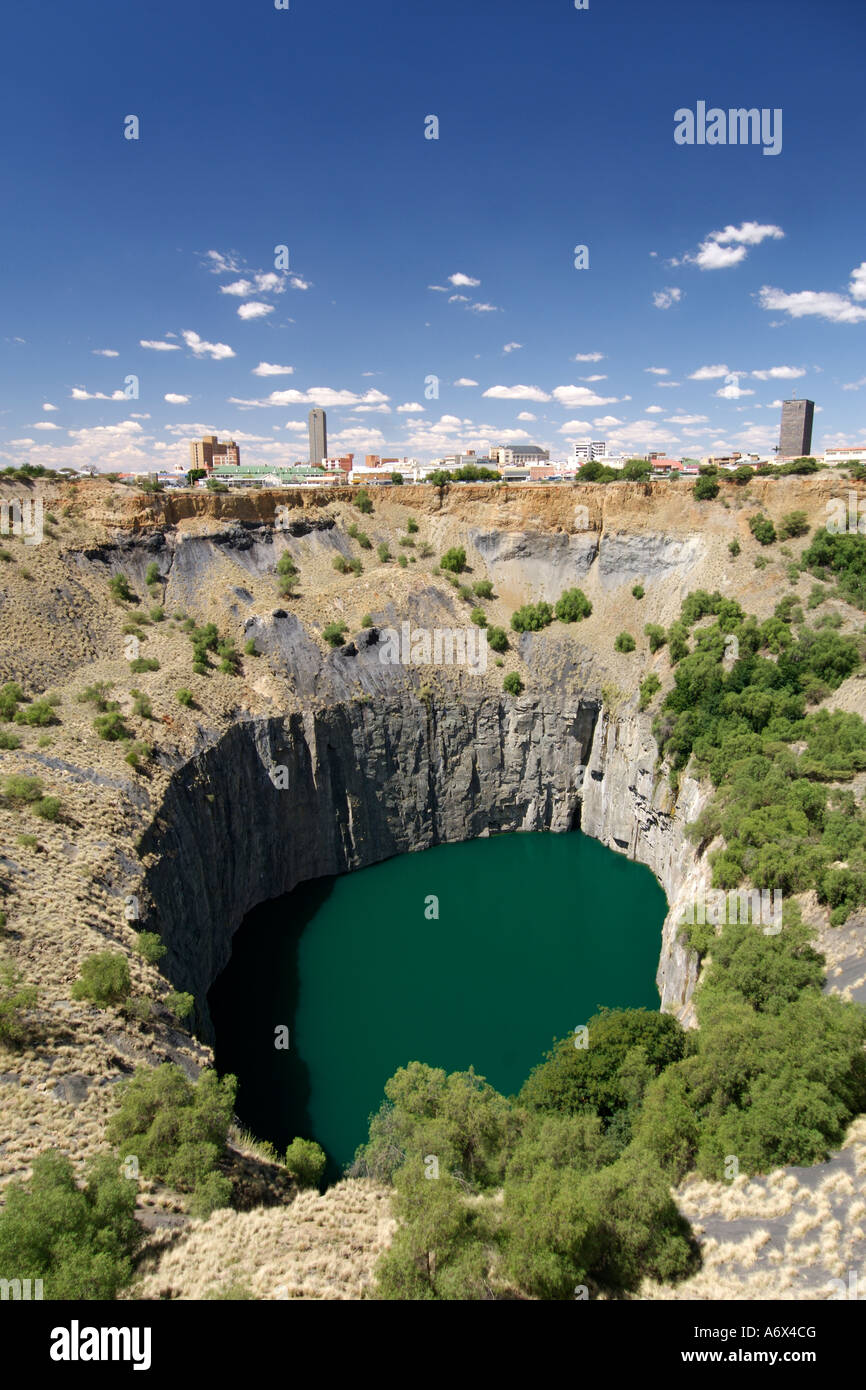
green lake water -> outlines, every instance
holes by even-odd
[[[368,1117],[382,1102],[384,1082],[400,1067],[415,1059],[451,1071],[473,1067],[505,1095],[514,1093],[557,1036],[569,1034],[601,1005],[659,1008],[655,977],[667,900],[650,871],[577,832],[502,835],[405,855],[348,875],[318,880],[255,909],[234,937],[232,958],[208,996],[217,1034],[216,1066],[239,1077],[238,1114],[245,1126],[283,1150],[294,1135],[316,1139],[328,1152],[330,1174],[335,1177],[366,1137]],[[275,1028],[289,1028],[290,1050],[274,1048]],[[438,921],[428,918],[430,896],[438,898]]]

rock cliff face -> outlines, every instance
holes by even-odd
[[[585,765],[597,720],[598,704],[589,698],[567,711],[545,711],[526,699],[515,703],[483,698],[450,707],[404,694],[367,703],[353,701],[284,719],[252,720],[235,725],[176,772],[141,853],[157,853],[147,876],[147,888],[168,954],[162,964],[176,988],[192,991],[200,1003],[230,955],[231,937],[249,910],[259,902],[291,891],[299,882],[363,867],[396,854],[503,831],[570,829],[576,820]],[[213,1037],[205,1005],[199,1022],[203,1036]]]
[[[201,1006],[201,1034],[213,1040],[205,1000],[209,988],[230,957],[232,935],[255,904],[291,891],[300,882],[363,867],[397,854],[499,832],[582,829],[611,848],[650,866],[672,905],[664,927],[657,980],[663,1008],[692,1023],[690,1000],[697,977],[697,961],[679,941],[678,927],[684,900],[706,873],[682,831],[701,808],[706,791],[685,779],[676,802],[654,767],[655,749],[647,717],[630,712],[613,717],[591,696],[568,709],[550,711],[529,698],[507,703],[491,697],[450,703],[380,693],[376,701],[352,700],[290,717],[239,722],[177,771],[141,851],[154,856],[146,880],[154,921],[170,951],[163,965],[176,988],[191,991]]]

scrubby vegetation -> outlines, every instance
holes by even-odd
[[[541,630],[552,623],[554,616],[554,611],[550,604],[543,601],[536,604],[527,604],[516,610],[511,616],[511,626],[513,630],[520,632]]]
[[[0,1269],[4,1276],[43,1281],[43,1297],[49,1300],[108,1300],[114,1298],[132,1276],[132,1258],[144,1239],[144,1229],[134,1218],[136,1183],[119,1175],[116,1163],[108,1156],[92,1161],[83,1188],[77,1185],[70,1159],[55,1151],[47,1151],[33,1161],[32,1176],[28,1182],[13,1181],[4,1188],[5,1207],[0,1214]]]
[[[866,724],[854,713],[807,710],[807,704],[837,688],[861,664],[861,640],[845,636],[829,627],[817,630],[794,621],[804,616],[793,598],[784,600],[763,624],[745,615],[736,601],[698,590],[685,600],[674,641],[669,632],[675,681],[653,726],[661,751],[676,771],[692,763],[696,772],[710,777],[718,792],[690,833],[705,843],[721,835],[725,847],[711,851],[714,887],[731,889],[746,879],[755,887],[793,894],[814,887],[820,901],[832,907],[831,922],[840,923],[858,905],[866,902],[866,822],[850,790],[831,784],[848,781],[866,766]],[[688,646],[689,629],[708,614],[717,620],[697,630],[693,652]],[[723,662],[728,651],[737,656],[729,670]]]
[[[204,1070],[196,1083],[190,1082],[179,1067],[168,1062],[155,1068],[141,1067],[123,1084],[120,1107],[107,1124],[106,1137],[119,1150],[119,1156],[134,1155],[144,1176],[162,1181],[178,1191],[192,1193],[192,1215],[205,1216],[218,1207],[229,1205],[231,1182],[218,1171],[217,1164],[224,1152],[235,1101],[237,1079],[231,1075],[218,1079],[214,1071]]]
[[[557,601],[554,609],[556,618],[560,621],[568,623],[582,620],[590,615],[592,611],[591,604],[582,590],[576,587],[564,591]]]
[[[341,621],[334,621],[326,625],[323,630],[323,636],[325,640],[330,646],[336,647],[344,644],[344,634],[348,629],[348,625]]]
[[[129,966],[125,956],[119,952],[104,951],[88,956],[82,963],[79,977],[72,985],[72,999],[94,1002],[102,1007],[123,1003],[131,992],[131,980]]]
[[[26,1029],[23,1015],[35,1005],[38,992],[36,987],[27,983],[19,967],[9,960],[0,960],[0,1047],[15,1047],[21,1045],[26,1039]]]
[[[696,1249],[671,1197],[670,1185],[695,1168],[707,1177],[722,1178],[730,1154],[744,1172],[764,1172],[782,1163],[816,1163],[841,1141],[847,1123],[866,1103],[866,1014],[861,1007],[822,995],[823,964],[794,913],[779,936],[765,936],[754,924],[728,926],[712,942],[713,959],[696,994],[700,1029],[687,1034],[673,1016],[638,1010],[599,1010],[581,1037],[559,1040],[513,1099],[503,1097],[472,1071],[451,1075],[414,1061],[385,1084],[386,1098],[348,1172],[393,1185],[400,1230],[376,1269],[380,1298],[442,1300],[522,1297],[572,1299],[579,1284],[593,1297],[634,1292],[645,1277],[674,1282],[695,1268]]]
[[[295,1177],[301,1187],[308,1188],[316,1188],[321,1184],[327,1161],[325,1151],[313,1141],[297,1137],[289,1145],[286,1153],[285,1162],[288,1172]]]
[[[440,568],[445,571],[449,571],[456,574],[461,573],[466,567],[466,553],[464,547],[452,547],[443,554],[440,560]]]

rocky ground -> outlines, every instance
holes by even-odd
[[[765,553],[748,531],[748,518],[761,509],[774,519],[798,506],[816,528],[849,485],[826,476],[726,485],[716,502],[697,504],[683,483],[524,487],[407,487],[375,493],[373,515],[359,514],[348,490],[218,495],[190,491],[150,497],[100,481],[29,485],[44,497],[46,531],[41,545],[0,537],[0,681],[19,680],[28,697],[51,696],[57,722],[43,728],[6,724],[22,744],[0,753],[0,775],[35,775],[63,805],[57,822],[39,821],[26,806],[0,805],[0,890],[6,919],[0,949],[40,991],[24,1048],[0,1051],[0,1183],[26,1175],[37,1152],[57,1145],[80,1163],[101,1147],[116,1084],[138,1064],[174,1060],[194,1076],[211,1055],[165,1009],[169,980],[134,953],[134,912],[160,915],[153,889],[166,882],[167,806],[186,804],[202,816],[210,791],[201,780],[208,755],[248,725],[262,759],[261,728],[301,729],[316,758],[326,759],[336,720],[346,708],[357,761],[364,762],[363,733],[419,785],[415,832],[424,844],[443,831],[429,815],[431,770],[439,747],[457,750],[434,794],[478,801],[475,778],[485,773],[492,793],[510,767],[521,816],[540,826],[568,813],[580,791],[563,762],[544,762],[551,739],[572,740],[575,763],[584,761],[597,708],[604,708],[604,737],[615,742],[631,719],[648,781],[662,788],[651,757],[650,712],[635,724],[637,682],[651,669],[671,683],[666,651],[650,656],[643,625],[672,622],[687,591],[718,588],[763,618],[787,592],[807,600],[811,578],[790,582],[786,566],[809,541],[792,540]],[[236,1279],[258,1297],[358,1297],[388,1231],[383,1194],[365,1184],[342,1184],[321,1198],[286,1199],[264,1175],[262,1189],[278,1206],[188,1223],[180,1196],[145,1185],[140,1207],[154,1234],[142,1291],[147,1296],[198,1297]],[[685,1184],[679,1201],[703,1233],[705,1270],[679,1291],[646,1291],[644,1296],[715,1297],[710,1288],[774,1291],[724,1296],[816,1297],[842,1266],[862,1268],[862,1206],[866,1137],[855,1126],[847,1147],[825,1170],[791,1170],[746,1184]],[[462,580],[491,579],[496,597],[480,603],[490,622],[508,629],[513,608],[579,584],[594,605],[590,619],[513,639],[500,668],[491,653],[486,673],[383,666],[361,623],[369,614],[377,628],[468,626],[470,607],[434,568],[445,549],[463,544],[471,571]],[[136,996],[151,1001],[149,1018],[72,1002],[70,990],[84,957],[107,946],[128,954]],[[832,932],[815,903],[806,905],[829,964],[829,988],[866,998],[866,920]],[[238,675],[194,675],[185,619],[212,623],[241,650],[252,637],[259,655],[243,655]],[[100,739],[93,726],[95,708],[78,697],[97,682],[106,682],[133,736],[155,753],[136,770],[124,760],[125,746]],[[355,795],[351,788],[338,815],[344,864],[360,863]],[[274,565],[289,550],[301,575],[295,597],[280,597]],[[827,703],[864,713],[866,686],[854,677]],[[502,749],[489,745],[489,767],[471,751],[484,727],[504,729]],[[839,611],[845,631],[863,630],[862,614],[832,599],[820,611]],[[347,646],[332,652],[321,636],[326,623],[345,621]],[[382,787],[357,792],[367,835]],[[130,579],[135,602],[114,601],[108,581],[121,571]],[[505,672],[519,671],[526,691],[516,699],[501,694]],[[361,575],[339,575],[332,564],[336,556],[362,559]],[[612,643],[620,630],[635,635],[636,652],[616,654]],[[617,805],[618,830],[603,837],[619,846],[631,811]],[[377,558],[380,541],[407,558],[406,568]],[[447,834],[481,833],[476,822],[453,820]],[[150,717],[134,714],[134,689],[148,697]],[[400,546],[410,515],[419,522],[413,546]],[[131,671],[134,655],[158,661],[158,670]],[[347,534],[353,523],[370,536],[370,551]],[[237,1165],[259,1161],[236,1140]],[[194,882],[176,860],[170,870],[178,883]],[[161,578],[148,589],[144,575],[155,561]],[[189,708],[177,702],[182,687],[193,692]],[[611,824],[610,809],[598,808],[598,824]],[[4,478],[0,495],[20,496]]]

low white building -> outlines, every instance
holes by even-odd
[[[824,466],[833,466],[846,463],[850,460],[860,463],[866,463],[866,444],[862,445],[834,447],[825,449],[823,459]]]

